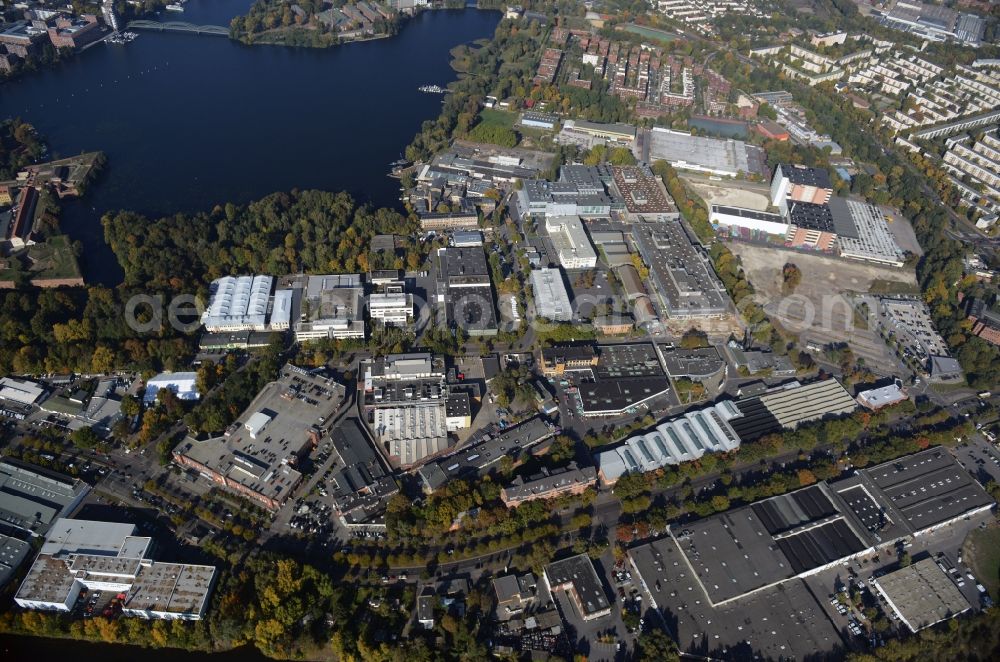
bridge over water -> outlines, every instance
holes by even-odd
[[[173,21],[162,22],[147,20],[135,20],[128,23],[127,29],[134,30],[145,30],[165,32],[178,32],[204,35],[228,37],[230,32],[228,27],[214,25],[197,25],[185,22]]]

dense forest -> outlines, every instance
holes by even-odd
[[[180,214],[151,221],[133,212],[123,212],[103,218],[106,240],[112,248],[125,272],[125,285],[144,287],[149,290],[184,290],[197,287],[204,293],[209,282],[224,275],[244,273],[288,274],[368,271],[369,267],[369,244],[376,233],[412,234],[416,223],[391,210],[358,206],[351,196],[345,193],[294,190],[289,193],[276,193],[244,206],[228,204],[193,215]]]
[[[164,309],[174,295],[185,294],[207,297],[209,282],[223,275],[247,273],[271,274],[368,271],[370,242],[375,233],[412,234],[415,222],[393,211],[360,206],[347,194],[316,191],[294,191],[274,194],[247,205],[228,204],[203,213],[174,215],[153,221],[132,212],[121,212],[104,217],[105,235],[125,273],[125,283],[114,289],[97,286],[53,290],[19,289],[0,292],[0,371],[17,373],[98,372],[127,368],[148,371],[181,368],[194,354],[197,337],[174,330],[166,322],[153,332],[139,333],[126,324],[126,305],[133,296],[162,297]],[[154,313],[145,305],[135,308],[139,321],[146,321]]]
[[[18,170],[41,159],[45,152],[45,145],[32,125],[17,119],[10,119],[0,122],[0,180],[10,180],[14,178]]]
[[[339,44],[341,40],[340,31],[330,18],[325,19],[319,15],[328,9],[322,0],[299,0],[293,3],[288,0],[256,0],[245,15],[236,16],[230,23],[230,37],[244,43],[272,43],[285,45],[322,48]],[[371,35],[392,35],[397,33],[400,25],[399,15],[395,13],[389,20],[380,16],[371,24]],[[342,26],[344,32],[353,33],[364,29],[360,21]],[[335,9],[351,3],[341,0],[336,0],[332,3]]]

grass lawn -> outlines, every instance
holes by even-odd
[[[512,129],[514,124],[518,117],[517,113],[495,109],[484,109],[480,110],[479,123],[487,125],[491,125],[509,129]]]
[[[631,33],[640,35],[649,39],[668,43],[679,38],[677,34],[663,30],[646,26],[641,26],[629,23],[618,28]]]
[[[43,243],[30,247],[28,253],[33,264],[31,268],[33,277],[40,277],[57,279],[81,277],[81,272],[68,237],[64,235],[58,235],[52,237]]]
[[[995,524],[985,529],[976,529],[971,532],[965,541],[963,553],[964,561],[973,569],[974,573],[979,580],[987,589],[994,601],[1000,600],[1000,525]]]
[[[916,284],[878,278],[875,278],[871,283],[868,289],[868,293],[873,294],[884,294],[888,295],[895,294],[920,294],[919,288]]]

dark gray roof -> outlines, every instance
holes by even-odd
[[[662,353],[668,374],[673,377],[703,378],[714,374],[723,369],[726,363],[714,346],[705,348],[664,350]]]
[[[430,490],[437,489],[451,479],[471,475],[476,475],[486,470],[505,455],[515,455],[521,451],[552,435],[550,428],[541,418],[536,416],[516,426],[509,428],[498,434],[473,443],[434,462],[425,465],[418,470],[425,487]]]
[[[832,214],[828,204],[817,204],[800,201],[792,201],[789,210],[789,219],[791,223],[801,228],[826,232],[835,232],[835,228]]]
[[[455,416],[465,416],[470,415],[471,411],[469,394],[462,392],[450,392],[446,401],[446,415],[450,417]]]
[[[489,276],[489,268],[484,250],[480,245],[471,247],[449,247],[439,252],[440,270],[439,276],[445,278],[460,278],[472,276]]]
[[[733,602],[715,607],[707,604],[701,588],[687,567],[682,554],[674,540],[668,537],[630,549],[628,553],[644,584],[682,651],[697,655],[730,660],[775,659],[805,659],[833,652],[843,644],[830,619],[802,580],[788,581]]]
[[[830,189],[832,188],[829,172],[825,169],[808,167],[799,165],[781,164],[780,166],[782,174],[788,178],[791,183],[799,185]]]
[[[992,499],[974,479],[955,460],[944,448],[934,447],[922,452],[865,469],[860,472],[874,495],[889,511],[890,517],[899,520],[915,532],[924,530],[961,516],[967,512],[993,503]]]
[[[853,217],[847,204],[847,200],[839,197],[831,197],[828,203],[832,217],[835,232],[840,236],[857,239],[859,235]]]
[[[754,397],[747,399],[741,400],[736,403],[738,409],[742,412],[743,416],[728,421],[734,430],[744,443],[756,440],[767,434],[780,431],[781,426],[777,419],[766,407],[758,397]]]
[[[579,384],[579,394],[585,413],[606,412],[617,412],[638,404],[648,399],[666,392],[669,388],[669,380],[664,376],[645,376],[641,377],[623,377],[611,378],[597,382],[586,382]]]
[[[550,586],[554,589],[558,586],[569,585],[579,600],[579,604],[585,617],[592,615],[611,608],[602,583],[594,567],[593,563],[587,554],[581,554],[550,563],[544,570]]]

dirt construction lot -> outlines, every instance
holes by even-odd
[[[855,318],[852,307],[842,293],[868,292],[874,281],[879,281],[884,288],[886,281],[900,283],[902,292],[911,290],[916,282],[913,270],[882,267],[828,257],[735,242],[727,245],[740,259],[748,278],[755,289],[758,302],[763,303],[770,318],[789,331],[799,334],[802,344],[824,345],[834,342],[849,342],[857,355],[864,357],[871,367],[891,373],[897,369],[897,363],[880,338]],[[802,273],[801,282],[790,297],[782,295],[782,267],[787,263],[795,264]]]
[[[765,185],[748,182],[724,182],[716,183],[706,178],[686,175],[684,179],[704,200],[710,209],[713,204],[733,206],[760,211],[766,211],[770,205],[769,192]]]

